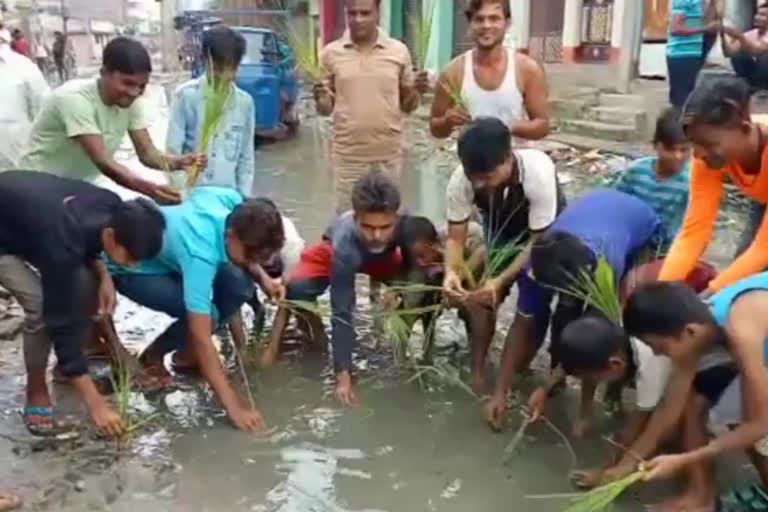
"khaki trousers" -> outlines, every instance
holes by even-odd
[[[336,213],[342,213],[352,208],[351,197],[352,190],[355,184],[361,177],[374,170],[380,171],[388,177],[399,187],[403,162],[402,153],[388,159],[375,161],[366,161],[336,154],[331,154],[330,164],[334,179],[334,189]]]

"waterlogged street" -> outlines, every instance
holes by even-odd
[[[24,374],[18,324],[20,309],[12,305],[1,322],[6,340],[0,343],[0,489],[20,493],[28,510],[78,512],[87,510],[316,512],[333,511],[433,511],[437,512],[521,510],[542,512],[562,510],[567,499],[540,496],[574,492],[567,478],[572,467],[599,464],[609,447],[600,437],[612,429],[608,415],[598,421],[598,431],[585,440],[570,439],[577,458],[575,462],[560,433],[568,434],[575,401],[572,392],[553,401],[548,416],[556,429],[541,422],[530,427],[516,452],[506,461],[504,452],[523,418],[513,409],[503,434],[492,434],[480,418],[481,401],[445,379],[410,380],[414,370],[394,365],[385,337],[364,317],[358,326],[363,346],[357,361],[361,404],[344,410],[331,398],[331,372],[326,360],[316,355],[289,353],[277,367],[263,370],[246,358],[246,371],[253,394],[271,429],[266,436],[243,434],[231,428],[211,391],[194,379],[179,377],[173,392],[133,397],[133,406],[144,414],[156,413],[155,418],[121,446],[84,434],[80,441],[43,445],[27,435],[18,412],[24,401]],[[332,212],[332,182],[324,163],[323,129],[311,118],[302,127],[298,138],[259,148],[255,192],[274,198],[309,243],[319,238]],[[448,149],[439,150],[425,132],[425,123],[414,120],[409,125],[409,161],[403,179],[404,202],[410,211],[442,219],[445,184],[454,162]],[[168,318],[121,300],[116,320],[120,334],[130,347],[140,349],[168,324]],[[437,331],[438,354],[461,370],[466,382],[466,335],[455,314],[445,314]],[[625,497],[617,510],[642,510],[641,503],[655,502],[663,495],[658,487],[648,486]],[[67,385],[55,385],[59,413],[83,414]],[[729,462],[724,481],[748,478],[740,469],[747,461],[736,457]],[[543,373],[535,372],[525,378],[517,398],[524,396]],[[230,353],[227,359],[233,381],[242,384],[243,380]],[[513,300],[506,301],[502,324],[508,323]],[[729,231],[721,232],[721,248],[736,236]],[[359,308],[367,311],[367,293],[359,292]],[[584,184],[576,179],[567,188],[572,193]],[[413,338],[414,353],[418,351],[419,335]]]

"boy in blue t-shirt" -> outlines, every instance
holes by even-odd
[[[701,0],[670,0],[670,17],[667,41],[667,55],[669,90],[669,102],[676,107],[681,108],[694,88],[696,83],[697,77],[706,58],[705,51],[705,34],[715,34],[721,28],[721,22],[705,20]]]
[[[628,449],[619,463],[603,473],[599,482],[619,478],[634,471],[637,458],[647,459],[655,453],[660,442],[682,421],[683,453],[659,456],[644,464],[646,480],[666,477],[685,469],[689,474],[689,487],[683,495],[664,504],[664,510],[715,510],[716,499],[712,459],[727,451],[747,449],[761,477],[763,488],[768,488],[768,462],[766,444],[768,432],[768,373],[765,360],[766,342],[768,338],[768,273],[759,273],[724,288],[705,302],[693,290],[679,282],[656,282],[642,285],[633,292],[624,310],[623,323],[628,335],[637,337],[650,346],[656,354],[669,356],[672,370],[664,399],[650,419],[644,431]],[[710,440],[705,431],[708,417],[729,410],[726,425],[734,428]],[[733,359],[724,361],[715,352],[724,349]],[[750,509],[737,504],[724,504],[734,510]]]
[[[660,237],[661,249],[665,250],[669,247],[681,225],[687,207],[689,187],[689,146],[679,120],[680,114],[679,110],[673,107],[663,112],[657,121],[653,142],[656,155],[642,158],[632,162],[616,181],[614,187],[620,191],[638,197],[650,205],[655,211],[662,223],[663,231],[659,233]]]

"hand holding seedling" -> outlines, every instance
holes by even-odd
[[[528,407],[530,414],[530,421],[533,422],[538,420],[543,414],[548,401],[548,391],[546,387],[541,386],[532,392],[528,401]]]
[[[263,432],[267,429],[262,416],[258,410],[240,406],[235,409],[228,412],[229,417],[235,427],[241,430],[253,432]]]
[[[499,298],[501,294],[502,283],[498,280],[493,278],[487,280],[479,289],[470,293],[468,299],[469,300],[478,304],[492,308],[498,307]]]
[[[450,269],[446,271],[443,283],[443,289],[446,294],[452,297],[463,296],[467,293],[462,284],[462,280],[458,273]]]
[[[672,476],[682,470],[692,462],[690,454],[686,453],[681,454],[665,455],[659,456],[647,462],[643,462],[641,469],[644,473],[643,479],[646,481],[662,478],[666,478]]]
[[[174,163],[176,165],[172,166],[176,169],[185,169],[191,167],[195,167],[204,168],[207,164],[207,155],[204,153],[190,153],[183,155],[179,156]]]
[[[330,113],[333,108],[333,93],[324,82],[314,83],[313,89],[313,93],[318,109],[321,113]]]
[[[286,296],[286,288],[281,277],[276,279],[268,277],[261,282],[262,291],[272,300],[278,302],[285,300]]]
[[[490,428],[499,433],[502,429],[505,417],[507,405],[506,402],[506,398],[504,394],[494,393],[490,400],[488,402],[485,407],[485,414],[486,420]]]
[[[463,107],[457,106],[453,106],[446,111],[445,115],[445,119],[452,129],[458,127],[465,125],[471,121],[471,117]]]

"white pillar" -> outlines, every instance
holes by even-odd
[[[168,72],[178,69],[177,47],[178,49],[178,37],[173,25],[173,19],[178,13],[178,0],[162,0],[161,9],[161,46],[163,71]]]
[[[519,50],[527,51],[529,46],[530,32],[530,2],[535,0],[510,0],[510,4],[512,16],[511,23],[511,37],[515,47]]]
[[[582,43],[582,24],[583,0],[565,0],[563,34],[563,47],[562,58],[564,62],[572,62],[576,60],[577,53]]]
[[[627,16],[631,14],[631,1],[623,0],[615,0],[613,8],[613,12],[611,38],[611,61],[616,62],[623,49],[625,36],[627,31],[631,31],[631,25],[626,21]]]

